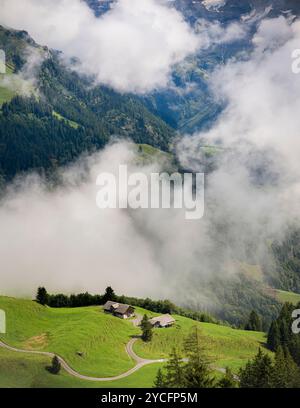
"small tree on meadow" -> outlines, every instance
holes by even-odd
[[[145,314],[141,322],[142,337],[143,341],[148,342],[150,342],[152,338],[153,334],[153,331],[152,326],[147,315]]]
[[[61,364],[57,356],[55,355],[52,360],[52,363],[50,367],[48,367],[48,371],[52,374],[56,375],[59,374],[59,373],[61,369]]]

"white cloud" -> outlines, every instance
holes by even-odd
[[[201,44],[202,48],[207,48],[212,45],[218,44],[222,44],[231,43],[240,40],[244,39],[248,34],[249,28],[247,24],[242,24],[238,22],[230,23],[227,27],[222,26],[220,22],[216,21],[211,22],[204,19],[198,19],[196,26],[196,31],[198,35],[201,40]]]
[[[215,9],[217,10],[218,9],[222,7],[226,4],[226,0],[204,0],[203,3],[203,4],[208,10]]]
[[[214,253],[220,253],[219,243],[225,240],[229,257],[239,259],[250,259],[255,265],[268,260],[269,242],[282,238],[290,226],[296,227],[300,225],[299,201],[300,197],[300,140],[299,136],[300,122],[300,76],[292,73],[291,51],[298,47],[300,40],[300,21],[292,23],[287,19],[278,18],[262,22],[253,40],[255,48],[247,60],[239,61],[235,59],[217,69],[211,79],[211,84],[218,99],[226,104],[224,111],[210,130],[183,139],[177,149],[183,165],[198,170],[203,164],[203,144],[215,144],[224,148],[217,163],[217,168],[208,178],[206,193],[213,205],[211,213],[206,206],[208,231],[217,231],[214,243]]]
[[[199,44],[199,40],[190,27],[184,20],[181,14],[174,9],[166,6],[158,0],[119,0],[112,9],[100,18],[96,18],[85,2],[78,0],[1,0],[1,9],[0,22],[17,29],[25,29],[32,35],[37,42],[61,50],[69,57],[77,56],[83,61],[80,69],[86,73],[95,75],[99,83],[106,84],[120,91],[129,91],[141,93],[168,85],[172,66],[181,61],[189,54],[195,52]]]
[[[25,96],[29,96],[37,93],[36,81],[37,73],[43,61],[46,57],[48,53],[37,51],[34,47],[28,46],[24,51],[24,55],[26,62],[23,67],[21,71],[16,74],[15,73],[8,75],[2,75],[0,78],[0,86],[13,90],[13,92],[17,94],[21,94]]]

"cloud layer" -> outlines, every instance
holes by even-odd
[[[51,192],[47,191],[41,179],[32,179],[15,188],[3,199],[0,209],[0,255],[2,270],[1,282],[3,290],[9,293],[31,293],[34,287],[44,283],[51,290],[103,290],[104,285],[111,284],[119,291],[140,296],[151,295],[156,298],[166,296],[181,302],[193,298],[201,304],[211,305],[214,301],[211,293],[204,293],[202,282],[234,274],[238,268],[233,266],[233,261],[253,264],[268,263],[269,243],[283,237],[290,226],[299,226],[300,174],[299,156],[300,152],[300,76],[292,73],[292,52],[300,44],[300,22],[281,18],[262,21],[253,40],[254,52],[240,60],[235,59],[218,68],[212,76],[210,85],[217,99],[223,101],[226,107],[212,128],[208,131],[183,138],[178,147],[178,154],[182,164],[196,171],[202,170],[204,165],[203,145],[216,144],[221,152],[217,157],[215,171],[207,176],[205,217],[201,221],[187,222],[182,214],[169,211],[124,211],[113,210],[103,213],[97,209],[95,202],[96,191],[95,180],[99,171],[114,171],[118,165],[133,158],[130,148],[124,144],[111,146],[86,161],[64,172],[65,186]],[[84,183],[79,181],[83,166],[88,169]]]
[[[292,22],[282,17],[276,19],[264,20],[260,25],[253,39],[254,51],[247,59],[230,61],[227,65],[217,68],[211,79],[211,85],[217,98],[225,104],[226,108],[215,124],[209,131],[183,138],[178,147],[178,153],[184,166],[197,170],[203,168],[203,144],[213,144],[221,148],[216,169],[208,178],[206,194],[210,201],[213,211],[208,211],[206,222],[209,222],[211,231],[221,229],[222,233],[216,235],[215,252],[220,254],[220,241],[224,252],[228,251],[228,259],[242,259],[254,264],[268,263],[269,245],[275,239],[282,239],[289,228],[299,226],[300,174],[299,156],[300,152],[300,140],[299,136],[300,118],[298,113],[300,108],[300,76],[292,73],[292,51],[300,44],[300,21]]]
[[[199,44],[198,39],[190,27],[183,19],[182,15],[174,9],[168,7],[158,0],[120,0],[114,4],[113,8],[100,18],[96,18],[85,2],[78,0],[29,0],[25,1],[13,0],[1,0],[1,11],[0,22],[17,29],[26,29],[37,42],[63,51],[67,57],[79,57],[82,63],[79,69],[84,73],[96,75],[97,82],[111,86],[120,91],[142,93],[165,86],[170,82],[170,75],[173,65],[181,61],[189,54],[195,52]]]

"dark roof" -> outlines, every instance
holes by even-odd
[[[112,311],[112,308],[114,312],[120,314],[126,314],[126,313],[130,307],[133,311],[135,309],[131,306],[126,304],[122,304],[117,302],[111,301],[107,301],[103,307],[105,311]]]
[[[115,309],[119,307],[119,303],[118,303],[114,301],[107,301],[104,305],[104,307],[103,305],[104,310],[111,310],[112,306]]]
[[[133,309],[130,305],[124,304],[119,304],[119,306],[115,309],[115,313],[122,314],[122,315],[127,313],[125,312],[127,312],[129,308]]]

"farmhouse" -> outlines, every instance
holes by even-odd
[[[105,312],[110,313],[120,318],[125,319],[132,317],[134,314],[134,309],[132,306],[125,304],[118,303],[113,301],[107,301],[104,306],[103,308]]]
[[[163,315],[150,319],[150,323],[151,323],[153,327],[163,328],[171,326],[175,323],[175,319],[169,314],[164,314],[166,315]]]

